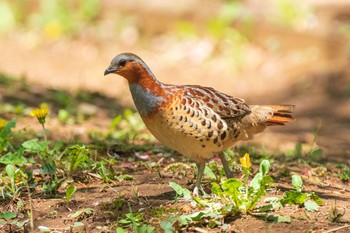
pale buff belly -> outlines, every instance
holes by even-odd
[[[223,151],[228,146],[226,142],[225,145],[219,147],[209,140],[204,140],[200,138],[196,138],[195,135],[189,135],[178,130],[170,126],[166,118],[162,117],[159,113],[150,118],[142,117],[145,124],[150,131],[163,145],[176,151],[196,162],[202,162],[211,158],[217,153]]]

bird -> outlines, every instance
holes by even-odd
[[[245,100],[222,93],[213,88],[196,85],[178,85],[166,84],[159,81],[144,61],[138,56],[132,53],[121,53],[113,58],[103,75],[114,74],[122,76],[127,80],[134,103],[144,123],[151,133],[165,146],[178,152],[196,163],[197,167],[196,181],[193,191],[194,196],[198,194],[206,162],[216,156],[220,158],[227,178],[232,178],[233,174],[224,155],[224,151],[232,147],[237,141],[252,139],[254,135],[263,131],[267,126],[276,125],[282,125],[294,121],[292,114],[295,105],[248,105]]]

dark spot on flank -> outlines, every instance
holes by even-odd
[[[207,105],[209,108],[213,108],[213,104],[209,103],[207,103]]]
[[[208,136],[210,139],[213,135],[213,131],[209,131]]]
[[[216,115],[213,115],[211,119],[215,122],[217,121],[217,119]]]
[[[226,132],[224,131],[221,135],[221,140],[224,140],[226,137]]]
[[[223,124],[220,120],[217,125],[218,129],[222,129],[223,128]]]
[[[215,104],[219,103],[218,102],[218,100],[214,99],[212,99],[212,102]]]
[[[187,108],[187,106],[185,104],[183,107],[183,110],[186,110]]]
[[[183,117],[184,116],[180,116],[179,119],[179,121],[182,121]]]
[[[182,99],[181,101],[181,105],[182,103],[183,105],[186,104],[186,99]]]
[[[215,144],[218,142],[218,138],[216,137],[213,141],[214,145]]]
[[[175,110],[178,110],[178,107],[175,107]]]
[[[223,111],[224,107],[223,109],[223,106],[219,105],[219,110],[222,111]]]
[[[217,143],[217,145],[219,148],[222,144],[221,143]]]
[[[183,120],[185,122],[189,121],[188,120],[186,116],[185,116]]]
[[[203,139],[200,139],[200,142],[203,142]]]
[[[206,125],[206,121],[204,120],[201,122],[202,126],[205,126]]]
[[[190,116],[193,117],[195,113],[196,112],[192,110]]]
[[[200,146],[203,148],[205,148],[205,145],[203,144]]]
[[[191,108],[187,109],[186,113],[189,114],[191,113],[191,109],[189,109]]]
[[[190,99],[188,99],[188,104],[191,104],[192,102],[192,100]]]
[[[207,127],[209,130],[211,127],[211,123],[212,122],[208,121],[209,123]]]
[[[203,109],[203,112],[206,117],[208,114],[207,110],[205,109]]]

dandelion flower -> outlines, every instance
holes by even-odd
[[[2,118],[0,118],[0,131],[7,125],[7,121]]]
[[[243,168],[247,169],[251,167],[250,157],[248,153],[246,153],[242,158],[241,156],[240,161]]]
[[[43,103],[40,108],[35,109],[31,111],[31,115],[36,118],[37,118],[41,125],[45,124],[45,120],[48,113],[48,107],[43,105]]]

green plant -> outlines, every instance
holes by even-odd
[[[67,204],[68,204],[72,198],[77,189],[74,185],[70,184],[72,185],[69,185],[66,189],[66,193],[65,191],[66,197],[65,201],[66,203]]]
[[[8,122],[1,118],[0,119],[0,153],[1,153],[8,150],[8,148],[10,145],[10,140],[13,136],[12,130],[10,130],[16,126],[16,122],[13,120]]]
[[[16,231],[19,229],[23,230],[24,232],[24,228],[25,224],[30,220],[28,219],[21,221],[20,222],[17,218],[17,214],[14,212],[7,211],[5,212],[0,213],[0,226],[8,226],[8,232],[11,232]],[[6,231],[6,230],[2,228],[2,229]]]
[[[302,192],[303,186],[303,182],[300,176],[298,175],[292,175],[292,184],[295,190],[290,190],[285,192],[283,197],[280,201],[283,206],[287,204],[292,205],[294,204],[305,207],[306,210],[311,211],[318,211],[320,205],[324,204],[323,203],[322,199],[319,198],[314,192],[308,193],[306,193]]]
[[[340,179],[344,182],[346,182],[350,180],[350,168],[348,166],[344,166],[341,171],[339,175]]]
[[[250,158],[248,154],[245,154],[240,160],[244,176],[242,181],[235,178],[231,178],[223,181],[219,184],[217,183],[212,183],[212,195],[205,195],[202,199],[196,196],[192,196],[191,192],[187,189],[183,188],[179,185],[171,182],[170,185],[175,191],[177,195],[189,200],[202,210],[189,214],[185,214],[178,216],[170,217],[161,223],[161,227],[167,232],[173,231],[175,222],[181,227],[192,222],[206,222],[210,228],[223,224],[223,219],[231,215],[242,214],[247,214],[254,211],[258,202],[265,194],[269,184],[273,182],[272,178],[268,175],[270,164],[267,160],[263,160],[260,164],[259,172],[254,176],[249,185],[249,179],[251,168]]]
[[[143,223],[143,217],[142,213],[133,213],[129,204],[129,213],[126,213],[122,219],[118,220],[118,224],[122,225],[124,227],[117,227],[116,230],[117,233],[121,233],[128,232],[123,228],[127,227],[131,227],[134,233],[151,233],[155,232],[155,227],[153,227]]]
[[[151,137],[143,132],[147,129],[146,128],[140,117],[138,113],[133,112],[129,109],[126,109],[122,115],[118,115],[118,116],[114,118],[109,128],[109,132],[112,137],[120,140],[124,140],[128,142],[131,142],[136,139],[150,139]]]
[[[259,172],[254,176],[249,185],[250,166],[251,168],[249,156],[250,155],[246,154],[241,160],[244,175],[243,178],[243,182],[234,178],[228,179],[220,185],[215,183],[212,184],[212,192],[227,201],[227,205],[232,205],[234,211],[239,212],[245,214],[254,209],[261,197],[265,195],[269,184],[273,182],[272,178],[267,174],[270,168],[270,164],[268,160],[264,160],[260,163]]]
[[[67,177],[71,177],[75,174],[83,170],[89,170],[90,166],[93,162],[88,155],[89,155],[90,151],[85,145],[73,145],[68,148],[63,154],[61,160],[61,166],[58,167],[60,167],[64,170]]]

